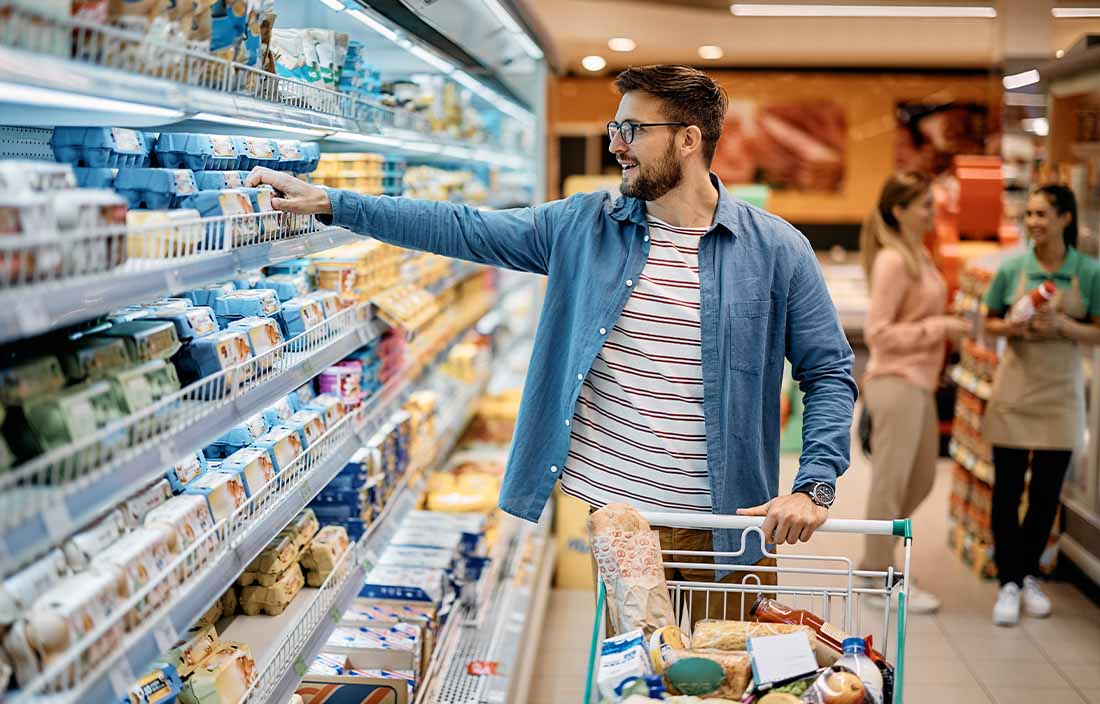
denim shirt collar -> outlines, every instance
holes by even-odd
[[[738,213],[737,201],[732,197],[715,174],[710,172],[710,179],[719,196],[713,226],[721,226],[728,233],[735,236]],[[646,212],[644,200],[634,197],[621,195],[614,203],[609,213],[610,217],[621,222],[629,221],[640,225],[645,223]]]

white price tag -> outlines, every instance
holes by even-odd
[[[115,695],[119,699],[123,698],[136,683],[136,678],[133,673],[131,666],[127,658],[124,656],[109,669],[109,679]]]
[[[47,532],[52,542],[59,543],[68,537],[73,531],[73,520],[63,499],[47,508],[42,513]]]
[[[178,632],[169,618],[165,618],[154,630],[154,636],[159,652],[164,653],[172,649],[179,641]]]

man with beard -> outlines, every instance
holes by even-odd
[[[547,291],[500,500],[503,511],[537,521],[555,485],[595,507],[622,501],[643,510],[766,516],[762,530],[775,544],[805,541],[825,521],[837,478],[848,466],[850,428],[856,389],[851,373],[853,358],[809,241],[786,222],[732,198],[709,169],[728,105],[724,91],[701,71],[675,65],[630,68],[615,81],[622,97],[615,120],[608,124],[611,148],[622,167],[621,197],[612,203],[607,193],[584,194],[532,208],[487,213],[456,204],[367,196],[310,186],[290,176],[265,169],[253,170],[247,185],[269,184],[282,194],[272,202],[277,209],[328,216],[337,224],[400,246],[548,276]],[[785,356],[805,395],[802,456],[791,494],[779,495],[779,401]],[[740,552],[739,531],[661,530],[663,549]],[[739,568],[717,575],[727,581],[775,584],[775,571],[752,571],[753,566],[775,567],[757,541],[747,540],[744,551],[719,561]],[[726,605],[713,598],[707,610],[699,598],[691,616],[726,616]],[[684,569],[670,577],[714,582],[715,570]]]

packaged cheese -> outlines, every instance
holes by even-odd
[[[165,660],[176,668],[180,676],[184,678],[189,677],[202,662],[219,649],[220,641],[215,625],[195,625],[186,632],[180,642],[171,650],[165,654]]]
[[[185,683],[179,697],[180,704],[227,704],[241,701],[256,677],[255,666],[249,646],[245,643],[223,642],[217,651],[204,660]]]

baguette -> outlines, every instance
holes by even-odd
[[[806,631],[811,647],[816,647],[817,637],[812,628],[800,625],[762,623],[739,621],[727,621],[707,619],[696,622],[691,637],[692,647],[696,649],[711,649],[727,651],[743,651],[747,649],[747,641],[754,637],[787,634],[802,631]]]

